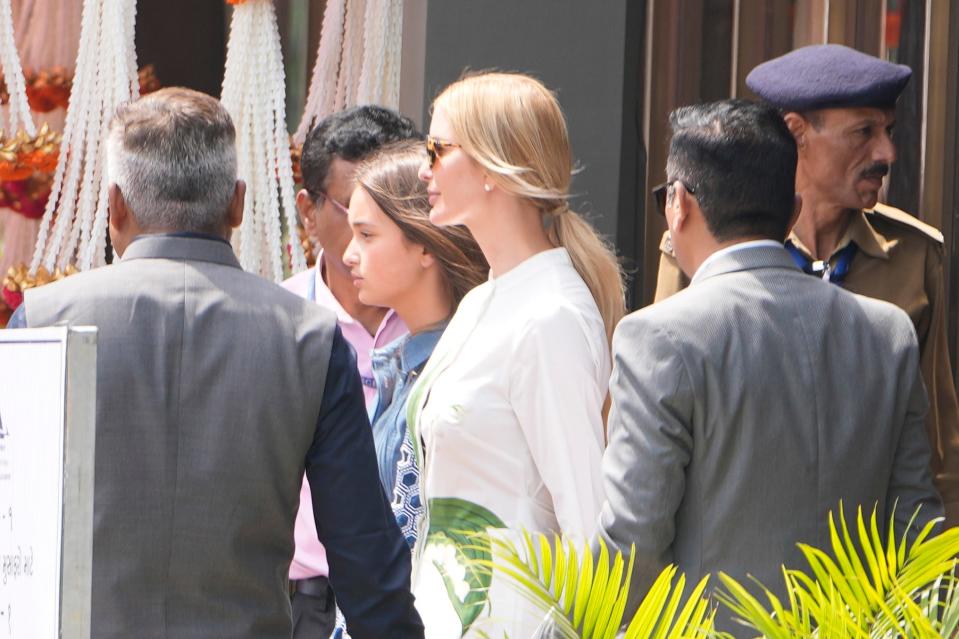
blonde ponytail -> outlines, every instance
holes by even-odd
[[[572,156],[565,119],[555,95],[536,79],[524,74],[485,72],[466,76],[449,86],[434,100],[434,108],[441,104],[463,150],[484,168],[498,185],[506,191],[529,200],[541,211],[549,239],[555,246],[566,248],[577,271],[589,288],[603,319],[608,339],[625,312],[625,299],[622,269],[611,247],[586,220],[567,207],[572,171]]]
[[[590,224],[577,213],[563,207],[555,212],[547,214],[549,222],[548,235],[553,243],[566,249],[576,270],[589,288],[604,322],[608,340],[611,340],[614,329],[625,313],[625,292],[622,268],[611,247],[593,228]]]

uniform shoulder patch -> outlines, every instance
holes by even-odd
[[[905,227],[919,232],[940,244],[944,244],[944,236],[940,230],[899,209],[886,204],[877,203],[873,210],[866,212],[867,217],[873,220],[879,219],[891,222],[893,224],[900,227]]]

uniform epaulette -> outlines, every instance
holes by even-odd
[[[900,226],[904,226],[922,233],[940,244],[944,244],[944,236],[940,230],[897,208],[881,203],[877,203],[872,211],[866,211],[867,216],[876,216],[894,223]]]

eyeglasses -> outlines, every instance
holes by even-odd
[[[658,212],[665,217],[665,211],[669,186],[680,180],[670,180],[651,189],[654,197]],[[688,193],[695,195],[696,189],[690,186],[684,182],[680,181],[683,185]]]
[[[318,191],[314,191],[307,189],[314,197],[319,207],[323,207],[324,200],[328,200],[333,205],[336,210],[345,215],[349,214],[348,207],[342,204],[322,190]]]
[[[429,168],[433,168],[438,158],[443,156],[448,148],[459,147],[462,145],[453,142],[445,141],[429,136],[428,135],[426,142],[426,148],[429,160]]]

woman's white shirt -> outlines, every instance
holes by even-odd
[[[603,321],[591,294],[563,247],[536,254],[506,273],[479,286],[465,297],[421,377],[430,377],[430,367],[438,366],[416,428],[425,445],[424,498],[455,497],[480,504],[495,514],[508,528],[561,532],[584,539],[592,536],[603,499],[600,466],[605,441],[601,409],[607,393],[611,364]]]

